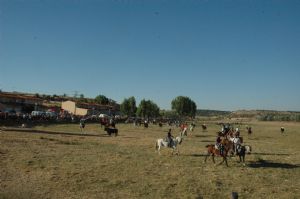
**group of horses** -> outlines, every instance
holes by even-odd
[[[228,166],[227,157],[231,157],[235,155],[239,156],[239,162],[245,162],[245,158],[246,154],[250,154],[252,150],[250,145],[243,145],[239,144],[236,146],[231,138],[232,138],[232,131],[228,131],[227,133],[222,136],[221,144],[222,148],[222,149],[217,148],[216,149],[215,144],[212,144],[206,145],[207,151],[204,162],[206,162],[208,157],[211,156],[212,158],[213,163],[215,163],[215,161],[214,157],[217,156],[222,157],[222,161],[218,164],[221,164],[225,162],[226,166]],[[182,143],[183,139],[183,136],[186,135],[186,131],[180,133],[180,135],[172,139],[172,142],[170,143],[163,139],[157,139],[156,144],[156,150],[160,155],[160,151],[162,147],[168,147],[172,148],[172,154],[176,154],[179,155],[178,145]],[[253,133],[252,132],[251,127],[247,127],[248,133],[249,134]],[[202,125],[202,130],[206,130],[207,129],[206,125]]]
[[[221,146],[224,148],[220,149],[216,148],[214,144],[206,145],[207,151],[204,162],[205,160],[205,163],[207,159],[210,155],[212,157],[212,161],[215,163],[214,157],[217,156],[218,156],[222,157],[222,161],[218,164],[226,163],[226,167],[227,165],[228,167],[227,158],[229,155],[230,157],[234,155],[235,152],[238,157],[239,157],[239,162],[245,162],[245,156],[247,153],[250,154],[252,150],[251,146],[249,145],[244,145],[238,144],[240,145],[234,146],[234,145],[233,141],[225,137],[224,137],[221,142]],[[233,151],[235,151],[234,147],[237,147],[236,150],[236,152]]]

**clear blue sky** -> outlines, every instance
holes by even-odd
[[[188,96],[197,103],[198,108],[205,109],[235,110],[242,109],[268,109],[300,111],[300,1],[278,0],[269,1],[243,0],[236,1],[226,0],[163,0],[159,1],[151,0],[34,0],[0,0],[0,88],[4,91],[16,91],[51,94],[64,94],[73,95],[75,90],[87,97],[93,97],[102,94],[119,102],[128,97],[135,96],[138,103],[143,98],[153,100],[161,109],[170,109],[171,100],[180,95]]]

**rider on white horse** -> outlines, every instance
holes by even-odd
[[[166,142],[168,142],[168,147],[171,147],[173,140],[174,137],[173,137],[171,133],[171,129],[169,129],[166,139]]]
[[[178,150],[177,146],[181,144],[183,139],[181,136],[177,136],[175,139],[171,134],[171,129],[169,129],[168,133],[168,137],[167,135],[166,139],[157,139],[156,144],[156,149],[160,155],[160,151],[161,147],[166,147],[171,148],[173,149],[172,154],[175,152],[177,153],[175,154],[179,154],[179,150]]]
[[[235,134],[234,138],[231,139],[234,145],[234,153],[236,154],[239,147],[241,147],[241,140],[239,136],[239,134]]]

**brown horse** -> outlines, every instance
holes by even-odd
[[[248,126],[250,127],[247,126],[246,128],[249,136],[250,135],[252,134],[252,127]]]
[[[221,152],[219,149],[216,149],[214,144],[211,144],[206,146],[207,150],[207,154],[205,158],[205,163],[206,161],[208,156],[211,156],[213,161],[213,163],[215,163],[214,156],[219,156],[223,158],[222,162],[219,163],[219,165],[225,162],[227,167],[228,165],[227,160],[227,156],[229,151],[232,150],[233,144],[230,140],[226,139],[223,139],[221,142],[222,146],[223,145],[224,148],[223,151],[222,155]]]

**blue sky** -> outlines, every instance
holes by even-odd
[[[4,91],[19,91],[52,94],[64,94],[73,95],[76,90],[89,98],[102,94],[119,102],[128,97],[135,96],[138,102],[142,99],[152,99],[161,109],[170,109],[171,100],[180,95],[187,96],[196,102],[198,108],[205,109],[235,110],[242,109],[268,109],[300,111],[300,1],[272,0],[274,1],[246,0],[233,1],[229,0],[218,1],[210,0],[158,0],[117,0],[113,1],[95,0],[25,0],[0,0],[0,88]]]

